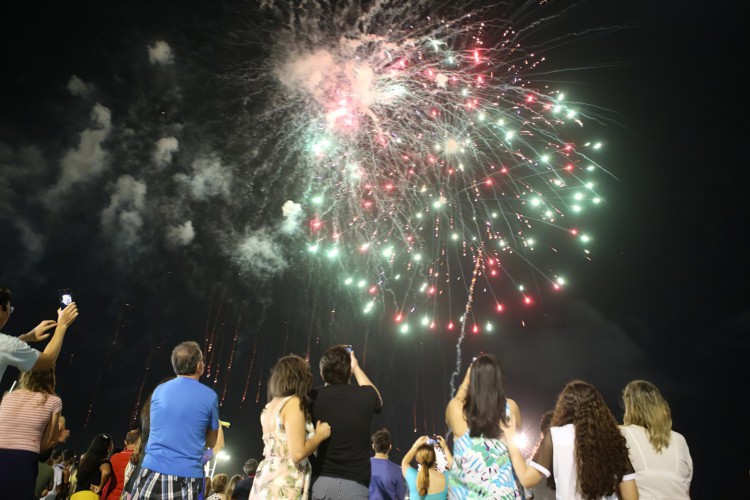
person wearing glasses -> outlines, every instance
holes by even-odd
[[[18,337],[0,333],[0,379],[1,381],[7,366],[14,366],[24,373],[31,370],[40,371],[49,370],[53,368],[60,352],[66,331],[75,320],[78,315],[77,305],[72,301],[65,309],[58,309],[58,320],[45,320],[29,332]],[[15,308],[11,305],[12,293],[7,287],[0,287],[0,330],[5,327]],[[27,342],[37,342],[45,340],[50,337],[49,331],[55,327],[54,334],[42,353],[29,346]]]

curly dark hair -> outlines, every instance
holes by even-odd
[[[502,368],[497,357],[491,354],[482,354],[474,360],[471,366],[471,374],[468,393],[464,405],[464,411],[471,437],[483,435],[488,438],[499,439],[502,435],[500,422],[507,426],[509,422],[506,413],[506,398],[504,393]]]
[[[325,383],[333,385],[340,385],[349,383],[351,375],[351,356],[345,345],[337,345],[331,347],[326,350],[320,360],[319,365],[322,377]]]
[[[268,397],[269,401],[276,397],[297,396],[300,401],[300,408],[304,413],[307,418],[311,418],[309,399],[308,395],[312,386],[312,374],[308,362],[302,357],[295,355],[289,355],[279,359],[273,368],[271,374],[268,384]]]
[[[595,500],[607,495],[613,495],[628,469],[628,451],[625,438],[621,434],[615,419],[600,393],[592,384],[579,380],[573,380],[567,384],[559,394],[551,423],[554,427],[573,424],[575,428],[575,455],[579,487],[585,499]]]

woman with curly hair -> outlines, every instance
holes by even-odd
[[[55,375],[54,368],[48,370],[28,371],[21,374],[19,381],[19,389],[5,394],[0,405],[0,483],[2,487],[0,497],[24,500],[35,498],[34,492],[38,469],[39,454],[54,446],[62,430],[60,425],[62,404],[61,400],[55,393]]]
[[[321,443],[330,436],[331,428],[327,423],[318,422],[314,429],[312,424],[308,396],[312,383],[312,374],[308,362],[297,355],[289,355],[279,359],[272,370],[268,385],[268,393],[269,401],[263,410],[260,418],[263,432],[264,450],[264,460],[259,464],[249,498],[299,499],[308,498],[311,479],[311,466],[307,457],[313,453]]]
[[[638,492],[635,482],[635,474],[629,459],[625,439],[620,432],[614,417],[596,388],[589,383],[579,380],[573,380],[566,385],[558,396],[551,423],[532,459],[528,464],[513,441],[515,430],[510,426],[504,429],[514,469],[524,487],[532,487],[542,479],[551,475],[553,470],[558,498],[588,500],[611,499],[638,500]]]
[[[505,396],[503,374],[499,360],[493,354],[482,354],[472,362],[459,388],[446,408],[446,422],[454,437],[453,462],[449,475],[449,495],[451,499],[488,498],[500,500],[513,500],[522,498],[523,493],[516,480],[507,447],[508,438],[501,425],[508,425],[511,419],[519,429],[521,424],[520,412],[516,403]]]
[[[630,454],[630,459],[636,472],[636,481],[640,498],[661,498],[688,499],[693,472],[692,459],[685,438],[680,434],[672,430],[671,411],[669,405],[655,385],[645,380],[633,380],[627,384],[623,391],[623,398],[625,413],[621,429],[626,439]]]

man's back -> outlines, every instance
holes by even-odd
[[[400,466],[385,458],[370,457],[372,474],[369,489],[369,500],[403,500],[405,496],[405,480]]]
[[[313,461],[313,477],[322,476],[352,480],[367,486],[370,480],[370,431],[373,414],[380,410],[380,401],[377,393],[372,386],[358,386],[347,384],[335,384],[315,389],[312,393],[312,412],[313,422],[321,421],[328,422],[331,427],[331,437],[320,445]]]
[[[193,378],[185,377],[178,377],[157,387],[152,395],[150,414],[150,432],[143,467],[153,471],[174,476],[198,478],[203,476],[203,469],[201,459],[205,445],[206,430],[211,429],[218,429],[218,398],[214,391]]]

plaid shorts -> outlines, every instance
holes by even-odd
[[[203,490],[204,478],[187,478],[164,474],[142,468],[135,484],[132,497],[133,500],[170,500],[174,499],[193,500],[204,500]]]

